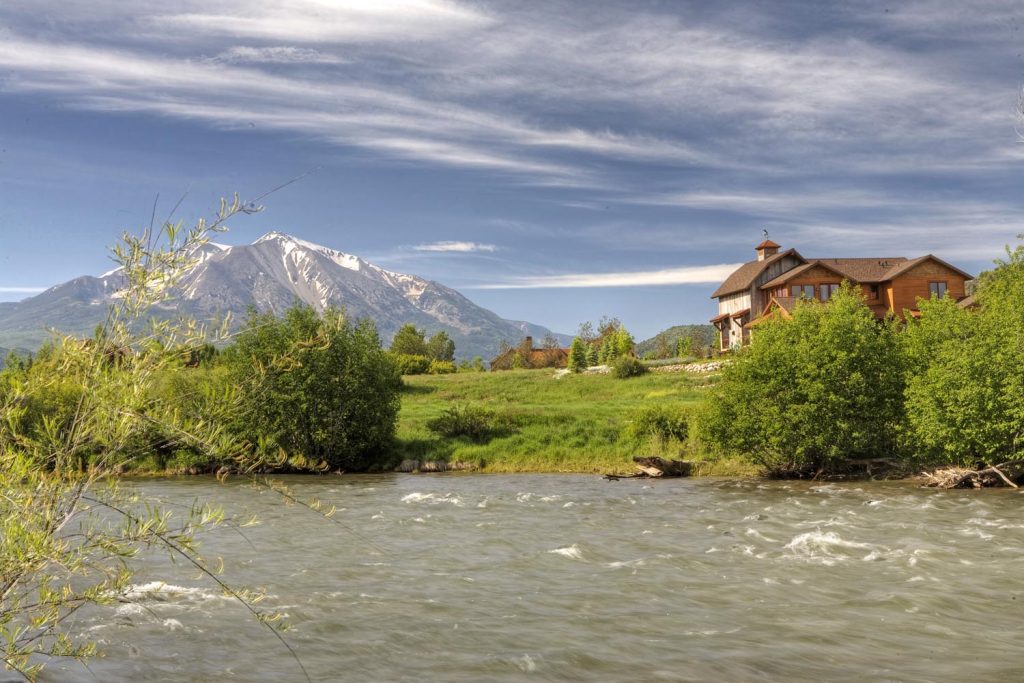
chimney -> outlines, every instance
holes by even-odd
[[[758,261],[763,261],[772,256],[776,255],[780,249],[780,245],[768,239],[766,239],[755,248]]]

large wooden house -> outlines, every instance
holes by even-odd
[[[935,295],[952,297],[959,301],[966,296],[965,286],[971,275],[930,254],[910,259],[903,257],[839,258],[804,258],[794,248],[782,252],[780,245],[767,239],[756,247],[757,259],[744,264],[729,276],[712,295],[719,303],[718,315],[710,320],[719,332],[722,349],[739,347],[748,341],[752,328],[771,314],[787,316],[800,298],[828,301],[844,280],[860,286],[868,305],[877,317],[913,315],[917,313],[917,300]]]

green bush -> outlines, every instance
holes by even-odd
[[[992,270],[980,275],[976,295],[979,311],[966,311],[947,298],[920,302],[921,319],[909,321],[904,341],[908,362],[906,401],[907,424],[906,445],[914,450],[920,465],[950,465],[971,466],[980,461],[994,464],[1021,458],[1024,451],[1024,346],[1024,246],[1018,246]]]
[[[464,437],[476,442],[484,442],[493,437],[506,433],[510,430],[511,424],[509,420],[498,415],[493,411],[482,407],[469,405],[462,406],[454,405],[445,409],[440,416],[428,421],[426,425],[430,431],[440,436],[448,438]]]
[[[687,410],[679,406],[659,404],[642,407],[632,414],[628,427],[628,433],[633,439],[655,438],[662,447],[670,440],[685,442],[689,435],[690,414]]]
[[[433,375],[446,374],[452,374],[458,372],[454,362],[439,360],[431,360],[429,363],[428,373]]]
[[[463,360],[458,366],[458,372],[485,372],[486,370],[483,359],[479,356],[475,356],[472,360]]]
[[[614,360],[612,364],[612,371],[615,378],[624,379],[645,374],[649,370],[640,360],[632,356],[624,355]]]
[[[391,353],[400,375],[418,375],[431,373],[431,363],[430,359],[422,355],[401,354]]]
[[[898,453],[897,435],[902,424],[904,379],[896,325],[892,322],[879,323],[856,289],[846,284],[828,303],[808,301],[797,304],[791,320],[771,320],[758,327],[750,346],[740,352],[723,370],[721,381],[712,389],[700,423],[700,439],[721,452],[740,454],[776,476],[840,470],[846,459],[890,457]]]
[[[280,461],[322,463],[333,469],[366,470],[388,456],[394,435],[399,407],[401,382],[392,354],[382,350],[374,324],[366,319],[353,326],[339,311],[329,310],[321,317],[309,306],[297,306],[288,310],[282,318],[252,313],[233,347],[224,352],[233,383],[240,393],[241,415],[235,423],[238,434],[260,451],[271,466]]]

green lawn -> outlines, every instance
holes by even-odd
[[[633,472],[633,455],[658,455],[703,460],[700,455],[690,452],[689,445],[671,441],[663,447],[647,439],[639,441],[629,437],[626,427],[635,409],[656,403],[684,406],[697,406],[713,377],[655,373],[623,380],[607,375],[571,375],[554,380],[552,370],[522,370],[502,372],[406,377],[398,432],[400,457],[421,460],[463,461],[493,472]],[[447,439],[434,436],[425,424],[451,405],[480,405],[508,418],[516,425],[509,434],[494,438],[486,443],[473,443],[463,438]],[[698,474],[750,474],[753,470],[734,461],[706,463],[698,468]]]

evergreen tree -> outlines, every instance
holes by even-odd
[[[587,345],[587,354],[586,354],[588,366],[595,366],[599,364],[599,357],[598,348],[596,343],[592,343]]]
[[[570,347],[568,362],[568,368],[573,372],[580,372],[587,367],[587,352],[586,345],[579,336],[574,338]]]

